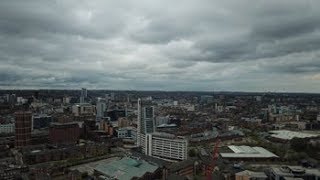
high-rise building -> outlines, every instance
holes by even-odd
[[[81,95],[82,96],[85,98],[87,98],[87,89],[86,88],[82,88]]]
[[[154,107],[151,105],[141,103],[141,99],[138,99],[138,106],[137,141],[137,146],[141,147],[142,152],[147,155],[152,156],[158,158],[174,160],[182,160],[187,159],[187,155],[188,141],[185,137],[176,137],[175,135],[164,133],[159,133],[155,132],[155,122]]]
[[[32,113],[28,111],[21,111],[15,113],[15,146],[19,148],[20,147],[26,146],[30,144],[31,135],[32,123]]]
[[[86,88],[82,88],[81,93],[80,99],[80,103],[85,103],[85,99],[87,98],[87,89]]]
[[[112,92],[110,95],[110,98],[113,102],[115,99],[115,93]]]
[[[96,107],[97,111],[97,115],[96,113],[97,118],[100,118],[104,117],[104,114],[107,107],[106,108],[106,103],[104,102],[100,102],[102,101],[98,102],[97,103]]]
[[[154,107],[150,105],[142,105],[142,102],[140,98],[138,100],[138,126],[137,133],[138,137],[137,140],[137,144],[138,146],[143,145],[141,141],[144,141],[145,137],[146,134],[155,132],[155,124],[154,111]]]
[[[188,141],[186,138],[182,137],[178,137],[172,134],[154,132],[156,133],[147,134],[145,138],[145,146],[144,150],[145,154],[154,157],[163,159],[174,160],[183,160],[187,159],[188,155]]]

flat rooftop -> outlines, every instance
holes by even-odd
[[[278,158],[278,156],[267,150],[261,147],[240,146],[239,146],[234,146],[232,145],[227,147],[233,151],[233,153],[220,153],[220,155],[224,158]]]
[[[271,137],[284,140],[290,140],[294,138],[304,138],[319,137],[319,134],[312,134],[303,132],[299,132],[286,130],[277,130],[273,131],[270,131],[271,135]]]
[[[145,173],[149,172],[152,173],[158,169],[159,168],[157,165],[149,163],[143,160],[138,160],[128,157],[127,157],[122,158],[122,159],[107,163],[102,163],[95,167],[95,170],[108,177],[113,178],[124,180],[129,180],[133,178],[134,177],[142,177]]]

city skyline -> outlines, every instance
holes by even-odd
[[[319,1],[286,0],[279,2],[274,0],[268,1],[230,1],[224,2],[208,0],[204,1],[138,1],[92,1],[88,2],[66,1],[42,1],[32,0],[27,2],[13,1],[2,1],[0,8],[0,41],[0,89],[79,89],[83,87],[90,89],[133,90],[199,91],[288,92],[305,92],[316,93],[320,92],[320,20]]]

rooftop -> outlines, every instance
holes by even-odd
[[[245,171],[242,171],[235,174],[239,176],[244,176],[244,175],[256,178],[265,178],[266,180],[267,176],[264,172],[255,172],[247,170],[243,170]]]
[[[276,130],[274,131],[270,131],[271,135],[271,137],[272,137],[285,140],[290,140],[294,138],[306,138],[317,137],[320,135],[307,133],[293,131],[285,130]]]
[[[154,164],[151,164],[143,160],[137,160],[129,157],[125,157],[121,159],[113,162],[99,164],[95,169],[97,171],[109,177],[110,177],[123,180],[129,180],[133,178],[134,177],[142,177],[145,173],[150,172],[152,173],[158,169],[158,166]]]
[[[232,145],[227,147],[233,151],[233,153],[220,153],[221,156],[227,158],[278,158],[278,156],[267,150],[261,147],[240,146],[239,146],[234,146]]]

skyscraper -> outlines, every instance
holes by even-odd
[[[101,101],[97,102],[96,108],[97,110],[97,116],[96,114],[97,118],[101,118],[104,117],[104,113],[106,109],[106,103]]]
[[[138,100],[138,121],[137,126],[138,124],[137,130],[137,134],[138,136],[137,141],[137,145],[140,146],[144,146],[144,142],[145,136],[146,134],[155,132],[155,124],[154,111],[154,107],[149,104],[142,104],[142,102],[140,98]]]
[[[82,88],[81,93],[80,99],[80,103],[85,103],[85,98],[87,98],[87,89],[86,88]]]
[[[182,160],[187,159],[188,140],[183,137],[177,137],[174,135],[166,133],[159,133],[155,132],[155,121],[154,108],[152,105],[143,103],[142,104],[141,99],[138,99],[138,113],[137,142],[137,146],[140,147],[143,153],[149,156],[165,159],[176,160]]]
[[[81,95],[82,96],[85,98],[87,98],[87,89],[86,88],[82,88]]]
[[[19,148],[20,147],[26,146],[30,144],[31,135],[32,123],[32,113],[28,111],[21,111],[15,113],[15,146]]]

